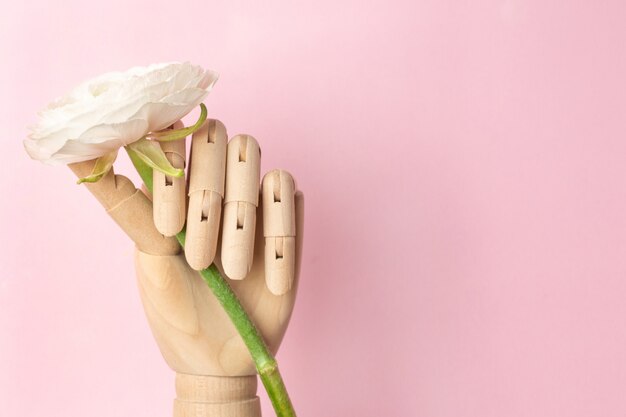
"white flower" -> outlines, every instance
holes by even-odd
[[[33,158],[52,165],[68,164],[97,158],[116,153],[118,149],[141,139],[149,132],[155,132],[166,128],[187,114],[204,99],[218,78],[217,73],[186,63],[166,63],[134,68],[127,71],[108,73],[83,83],[66,95],[50,104],[41,113],[39,122],[31,128],[31,133],[24,143],[27,152]]]

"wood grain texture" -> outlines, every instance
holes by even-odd
[[[258,399],[256,370],[247,348],[228,316],[198,272],[190,267],[176,240],[160,234],[154,224],[152,213],[152,201],[125,177],[111,171],[98,182],[86,186],[136,244],[135,259],[137,280],[141,299],[150,327],[165,360],[176,373],[177,398],[174,402],[174,417],[259,417],[261,413]],[[233,146],[238,160],[253,161],[253,169],[245,175],[234,175],[236,181],[231,180],[231,204],[238,207],[232,211],[233,230],[245,232],[247,237],[238,241],[254,243],[253,249],[245,253],[245,259],[229,256],[231,265],[242,266],[246,272],[236,280],[226,279],[240,300],[242,305],[259,330],[271,352],[275,354],[283,338],[295,303],[302,250],[304,197],[301,193],[293,194],[293,187],[277,187],[295,199],[295,221],[293,225],[294,210],[281,209],[263,221],[263,203],[259,204],[258,164],[259,148],[253,138],[246,136],[245,147]],[[284,263],[289,270],[284,275],[294,276],[293,284],[284,279],[279,286],[274,285],[266,267],[267,253],[272,253],[272,262],[276,263],[276,255],[295,262]],[[91,173],[95,161],[86,161],[69,166],[81,178]],[[214,261],[221,274],[225,276],[221,254],[217,254]],[[215,205],[221,205],[222,194],[216,194]],[[272,231],[264,236],[264,224]],[[224,127],[218,121],[212,125]],[[233,243],[224,245],[231,250]],[[250,195],[253,188],[256,196]],[[277,270],[275,264],[270,270]],[[269,243],[263,238],[270,237]]]
[[[189,375],[178,373],[176,377],[176,398],[174,402],[174,417],[261,417],[261,412],[259,399],[256,395],[257,389],[257,376],[229,377]]]
[[[295,200],[295,183],[291,175],[283,170],[276,169],[269,172],[264,176],[262,188],[263,202],[264,209],[263,224],[265,240],[265,260],[266,280],[268,287],[273,294],[280,295],[286,293],[291,287],[294,278],[296,245],[295,241],[296,231]]]
[[[180,252],[180,246],[174,237],[165,237],[157,231],[153,220],[152,209],[152,203],[144,193],[137,189],[127,177],[115,174],[112,168],[102,179],[94,183],[85,183],[86,187],[96,198],[120,227],[135,243],[141,251],[156,255],[172,255]],[[69,165],[70,169],[80,178],[90,175],[96,160],[90,160]]]
[[[261,155],[258,143],[251,135],[237,135],[230,140],[227,149],[225,193],[224,201],[221,254],[224,271],[229,278],[240,280],[246,277],[252,266],[255,241],[255,234],[257,219],[256,213],[259,202],[260,174],[260,161]]]
[[[217,120],[209,119],[204,124],[193,136],[191,150],[189,173],[189,207],[186,232],[187,233],[185,254],[189,265],[194,269],[199,270],[207,268],[213,261],[216,254],[225,184],[226,157],[228,137],[225,126]]]
[[[226,314],[197,271],[190,268],[183,255],[155,256],[137,250],[135,258],[139,291],[152,332],[167,363],[176,372],[190,375],[237,376],[256,375],[254,365],[242,340]],[[265,283],[264,246],[262,222],[258,222],[254,260],[251,270],[244,280],[228,280],[248,313],[259,329],[271,351],[276,352],[284,335],[293,309],[297,289],[302,243],[303,197],[299,192],[296,196],[297,238],[296,271],[294,283],[289,291],[279,296],[272,294]],[[214,261],[222,273],[219,254]],[[262,216],[262,207],[258,208],[257,216]]]
[[[181,177],[175,177],[167,176],[163,173],[157,170],[153,170],[153,214],[155,226],[159,232],[165,236],[174,236],[181,231],[185,224],[186,216],[186,202],[187,198],[186,187],[186,179],[184,175]],[[186,139],[178,139],[180,140],[162,142],[159,144],[168,160],[174,168],[184,169],[186,164]],[[170,128],[179,129],[183,128],[182,122],[178,121]]]

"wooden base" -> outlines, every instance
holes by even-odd
[[[259,398],[256,394],[257,388],[257,375],[237,377],[201,376],[177,373],[176,378],[176,391],[177,397],[174,401],[174,417],[261,417],[261,412]]]

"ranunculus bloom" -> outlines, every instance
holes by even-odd
[[[148,133],[163,130],[187,114],[202,102],[218,78],[216,73],[188,63],[167,63],[141,67],[136,67],[124,72],[114,72],[105,74],[81,84],[65,96],[50,104],[41,113],[39,122],[31,128],[32,132],[24,142],[26,150],[31,157],[52,165],[68,164],[97,158],[116,151],[120,148],[138,140]]]

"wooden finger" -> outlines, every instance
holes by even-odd
[[[186,182],[184,176],[180,177],[174,177],[168,176],[157,170],[153,170],[153,212],[154,222],[158,231],[166,236],[174,236],[181,231],[185,224],[186,208]],[[179,168],[184,170],[186,159],[186,139],[181,139],[175,141],[161,142],[160,145],[166,157],[174,168]],[[173,129],[179,129],[183,127],[182,122],[178,121],[173,125]]]
[[[231,140],[228,145],[226,171],[226,186],[222,237],[221,260],[225,274],[232,279],[243,279],[251,269],[253,259],[256,217],[256,210],[258,205],[260,170],[260,149],[258,143],[251,135],[238,135]]]
[[[263,228],[265,240],[265,275],[267,288],[275,295],[282,295],[290,290],[293,282],[295,273],[296,242],[296,222],[294,198],[295,192],[295,184],[293,178],[288,172],[281,170],[272,170],[264,176],[262,192],[263,198]]]
[[[216,253],[222,204],[224,193],[227,141],[227,135],[225,127],[219,120],[207,120],[203,126],[193,134],[189,175],[189,208],[187,219],[185,255],[188,263],[193,269],[200,270],[206,268],[212,263]]]
[[[85,183],[88,189],[102,205],[114,220],[135,243],[138,249],[146,253],[154,255],[172,255],[178,253],[180,248],[175,238],[165,237],[159,233],[152,220],[152,204],[145,194],[136,188],[128,178],[120,175],[115,175],[112,168],[105,176],[95,183]],[[91,173],[95,160],[69,164],[70,169],[80,178],[87,176]]]
[[[305,203],[304,194],[300,191],[296,191],[295,196],[296,229],[296,255],[295,276],[294,283],[292,283],[292,288],[297,285],[296,281],[299,279],[300,273],[300,269],[302,261],[303,242],[304,234],[304,213],[305,209],[304,207]]]

